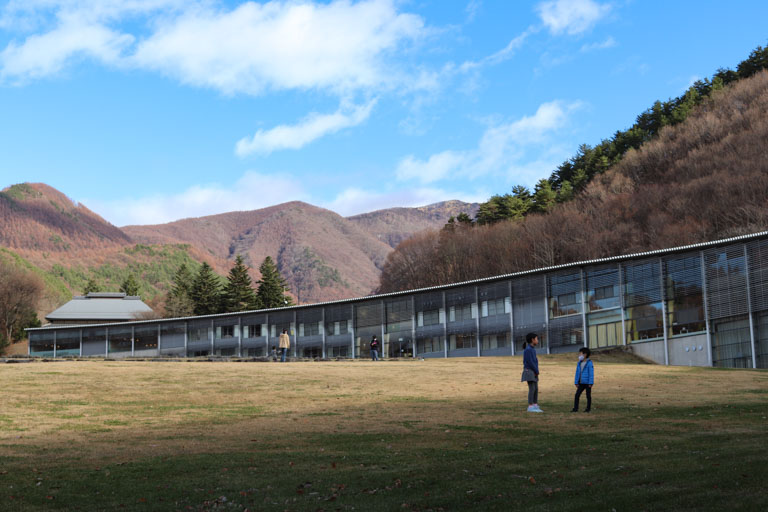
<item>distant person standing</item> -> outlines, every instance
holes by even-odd
[[[537,355],[535,348],[539,342],[538,335],[534,333],[528,333],[526,336],[526,341],[524,345],[523,364],[524,366],[521,378],[521,382],[527,382],[528,386],[528,407],[527,412],[532,412],[539,413],[543,412],[538,405],[538,390],[539,372]]]
[[[590,358],[591,353],[589,348],[583,346],[579,351],[579,361],[576,368],[575,381],[576,391],[574,399],[574,406],[571,412],[578,412],[579,408],[579,402],[582,392],[586,391],[587,405],[584,412],[591,412],[591,392],[594,381],[594,369],[592,361]]]
[[[373,361],[378,361],[379,359],[378,353],[379,349],[379,343],[377,337],[374,335],[371,340],[370,345],[371,356]]]
[[[285,362],[288,350],[290,347],[290,338],[287,329],[283,329],[283,330],[279,337],[279,347],[281,350],[281,362]]]

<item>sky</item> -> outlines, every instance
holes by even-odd
[[[158,223],[237,210],[253,210],[297,199],[347,215],[400,206],[420,206],[446,200],[482,201],[520,185],[532,187],[585,144],[593,145],[627,127],[655,101],[677,97],[696,80],[709,77],[719,68],[734,67],[759,45],[768,45],[768,1],[663,0],[277,0],[257,2],[199,0],[12,0],[0,4],[0,189],[21,182],[44,182],[83,204],[117,226]]]

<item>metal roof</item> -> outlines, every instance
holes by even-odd
[[[247,314],[297,310],[321,306],[342,304],[400,296],[409,294],[447,289],[508,279],[516,277],[585,266],[613,262],[678,253],[694,250],[698,250],[763,238],[768,238],[768,230],[756,233],[738,236],[724,239],[644,252],[581,261],[477,279],[437,286],[352,298],[286,307],[198,316],[173,318],[128,322],[130,324],[148,324],[152,323],[237,316]],[[69,328],[109,326],[109,322],[103,324],[52,326],[24,329],[28,331]]]
[[[123,293],[98,293],[85,296],[77,296],[59,308],[47,315],[46,319],[50,321],[125,321],[136,320],[136,314],[151,313],[152,309],[148,306],[137,296],[127,296]]]

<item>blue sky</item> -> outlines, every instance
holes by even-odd
[[[636,116],[656,100],[679,96],[695,79],[707,77],[720,67],[733,67],[758,45],[768,44],[768,1],[549,0],[530,2],[506,0],[373,0],[240,2],[175,0],[13,0],[0,4],[0,188],[25,181],[48,183],[118,225],[159,223],[228,211],[254,209],[299,199],[347,215],[396,206],[418,206],[449,199],[481,201],[521,183],[531,187],[573,154],[581,143],[594,144],[633,123]]]

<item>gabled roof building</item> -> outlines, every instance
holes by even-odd
[[[52,312],[45,317],[53,325],[70,324],[77,324],[77,325],[135,321],[143,315],[152,313],[152,309],[143,302],[139,296],[129,296],[121,292],[91,292],[84,296],[76,296],[70,301]]]

